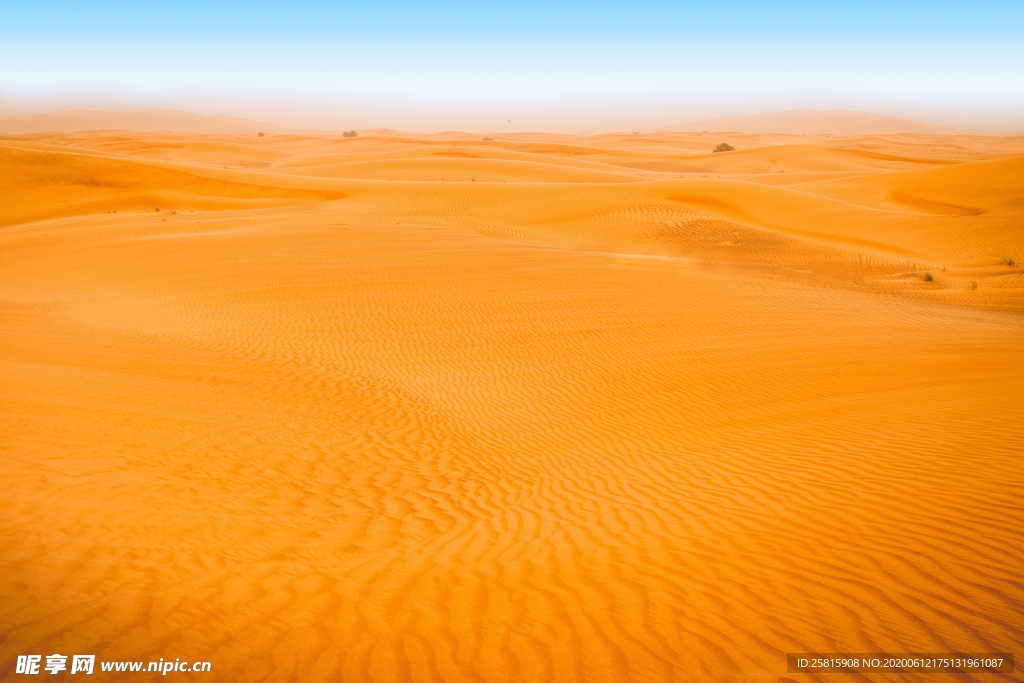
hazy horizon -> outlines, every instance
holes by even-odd
[[[766,7],[745,1],[716,6],[659,3],[478,6],[456,1],[424,8],[408,2],[371,7],[336,7],[317,2],[254,5],[181,3],[172,8],[109,3],[84,9],[76,3],[60,2],[44,11],[29,5],[12,8],[6,20],[9,36],[0,47],[0,58],[23,67],[0,77],[0,98],[5,112],[73,108],[115,109],[166,108],[259,119],[296,127],[339,126],[420,129],[543,129],[568,132],[665,128],[706,117],[808,108],[858,110],[953,127],[998,130],[1018,129],[1024,105],[1024,84],[1019,77],[1024,58],[1018,31],[1024,11],[1015,3],[925,5],[919,2],[838,8],[797,1]]]

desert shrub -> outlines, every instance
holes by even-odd
[[[976,280],[971,280],[968,284],[967,289],[971,291],[977,290],[978,288],[978,284]]]
[[[1015,267],[1016,263],[1014,259],[1010,257],[1008,257],[1003,260],[1004,264],[1010,267]]]
[[[348,130],[343,132],[343,137],[352,138],[352,137],[356,137],[359,133],[355,130]]]
[[[258,132],[257,135],[259,137],[264,137],[265,135],[265,133],[261,131],[262,132]]]
[[[723,142],[718,144],[713,151],[716,152],[722,152],[733,151],[736,149],[728,143]]]
[[[927,282],[931,282],[935,281],[933,276],[930,272],[925,272],[922,277],[923,281]]]

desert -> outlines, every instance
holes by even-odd
[[[935,680],[924,675],[794,674],[785,670],[788,652],[1024,652],[1024,402],[1024,137],[929,131],[840,135],[708,130],[579,135],[524,132],[340,132],[56,130],[49,124],[0,135],[0,507],[0,663],[25,653],[96,653],[107,659],[210,659],[214,670],[189,681],[790,681]],[[949,675],[944,681],[1019,680],[1006,673]]]

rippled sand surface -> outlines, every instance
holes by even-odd
[[[6,678],[18,653],[94,653],[102,659],[210,659],[215,670],[196,681],[655,681],[932,680],[928,677],[787,675],[786,652],[1014,652],[1024,656],[1024,315],[1024,139],[916,135],[845,138],[730,135],[737,152],[708,154],[723,135],[407,135],[385,132],[357,137],[58,134],[0,137],[0,650]]]

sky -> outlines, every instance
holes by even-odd
[[[146,2],[6,0],[0,30],[0,105],[43,108],[79,104],[101,107],[161,106],[263,118],[294,124],[346,123],[356,127],[488,127],[516,123],[556,129],[665,126],[717,113],[742,113],[810,107],[857,109],[935,120],[1002,124],[1024,120],[1024,1],[988,1],[732,2],[606,2],[602,0],[555,2],[324,2],[304,0],[268,2]]]

